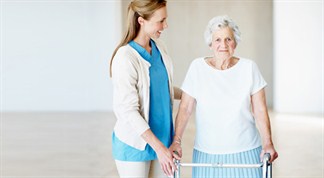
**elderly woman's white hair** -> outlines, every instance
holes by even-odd
[[[212,41],[212,37],[213,33],[214,32],[221,28],[227,27],[231,28],[234,34],[235,42],[237,45],[240,40],[240,34],[241,34],[238,27],[231,18],[230,18],[226,15],[222,16],[217,16],[211,19],[208,24],[205,31],[204,35],[205,41],[208,46],[211,46]]]

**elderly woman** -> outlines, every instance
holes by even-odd
[[[212,163],[241,164],[254,164],[259,163],[265,153],[270,153],[271,157],[270,162],[274,161],[278,156],[272,141],[271,134],[270,123],[266,103],[265,92],[264,88],[267,85],[254,61],[245,58],[233,56],[235,49],[240,39],[240,33],[238,28],[232,20],[226,16],[219,16],[210,20],[205,33],[205,41],[213,53],[213,56],[195,59],[191,64],[182,86],[182,98],[176,119],[175,134],[175,139],[169,151],[177,151],[182,157],[181,143],[181,139],[188,120],[194,108],[196,108],[196,135],[193,153],[193,163]],[[262,177],[262,170],[253,168],[246,169],[240,168],[193,168],[193,177],[200,178],[214,177],[221,178],[257,178]]]

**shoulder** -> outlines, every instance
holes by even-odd
[[[205,61],[205,57],[197,57],[199,58],[194,58],[196,59],[192,60],[191,65],[197,65],[201,64]]]
[[[261,73],[260,72],[259,68],[257,64],[254,60],[244,58],[240,58],[240,65],[239,65],[242,71],[243,69],[245,72],[248,71],[253,74]]]
[[[250,59],[241,57],[239,57],[240,62],[246,64],[252,64],[254,61]]]
[[[116,54],[113,59],[112,64],[112,77],[114,81],[119,80],[117,79],[125,78],[125,76],[136,76],[137,71],[139,67],[139,65],[138,58],[133,50],[135,51],[131,46],[127,45],[121,47],[117,50]]]
[[[134,57],[133,50],[132,52],[132,47],[127,44],[127,45],[122,46],[118,49],[116,53],[115,58],[123,57],[127,56],[128,57]]]
[[[133,62],[137,60],[138,56],[136,53],[136,52],[132,47],[128,45],[123,45],[125,46],[121,46],[117,51],[113,61],[115,63],[126,63]]]
[[[202,68],[204,64],[203,63],[205,62],[204,57],[198,57],[200,58],[195,58],[191,63],[188,70],[188,73],[195,73],[197,72]]]
[[[240,60],[239,61],[241,64],[241,66],[250,67],[252,67],[257,66],[256,62],[251,59],[239,57]]]
[[[205,57],[198,57],[200,58],[196,58],[191,62],[190,67],[196,67],[194,68],[198,67],[202,67],[200,66],[204,65],[205,59]]]

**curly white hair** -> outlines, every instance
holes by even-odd
[[[234,34],[235,42],[237,45],[239,41],[240,43],[241,38],[240,37],[241,34],[238,27],[231,18],[230,18],[226,15],[222,16],[217,16],[211,19],[208,24],[205,31],[204,35],[205,41],[208,46],[211,46],[212,40],[212,36],[214,32],[221,28],[228,27],[232,29]]]

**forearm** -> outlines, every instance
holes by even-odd
[[[187,99],[189,98],[185,96],[181,102],[180,104],[179,111],[178,111],[175,123],[175,134],[172,145],[169,148],[171,152],[177,152],[172,155],[177,159],[181,159],[182,155],[182,150],[181,146],[182,138],[183,134],[188,122],[191,115],[191,112],[193,107],[191,106],[190,105],[190,100]]]
[[[147,129],[141,136],[156,152],[160,150],[164,147],[165,147],[161,141],[157,138],[151,130],[152,129]]]
[[[182,137],[185,129],[188,123],[190,117],[195,106],[195,99],[184,92],[183,91],[181,103],[180,104],[178,113],[176,118],[175,125],[175,138],[179,138],[181,142],[181,139]]]
[[[175,125],[175,137],[180,137],[178,138],[182,139],[183,134],[188,123],[189,119],[191,115],[192,114],[188,112],[184,109],[186,108],[179,108],[179,110],[176,118]]]
[[[255,120],[261,136],[262,142],[262,150],[260,156],[262,158],[264,153],[270,153],[271,157],[270,162],[274,161],[278,156],[278,154],[275,149],[272,141],[271,130],[271,126],[267,108],[264,89],[262,89],[262,90],[252,96],[252,109]]]
[[[266,110],[264,111],[256,111],[254,114],[258,128],[259,128],[260,135],[262,140],[262,145],[264,146],[268,145],[272,145],[273,144],[272,139],[271,133],[271,129],[270,120],[267,112]]]
[[[252,108],[253,114],[256,120],[256,123],[258,127],[262,140],[262,145],[265,146],[271,144],[272,146],[271,128],[270,121],[266,104],[265,93],[264,89],[263,89],[260,91],[252,96]]]

